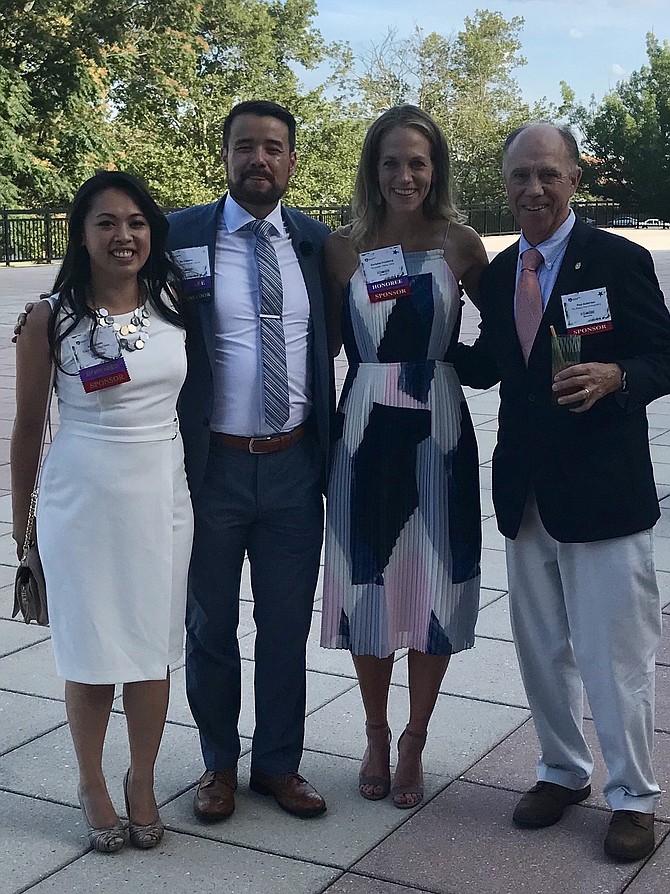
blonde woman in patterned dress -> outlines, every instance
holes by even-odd
[[[452,653],[472,647],[479,600],[481,538],[477,448],[472,424],[457,376],[445,357],[451,340],[458,337],[462,288],[476,302],[478,280],[488,258],[478,234],[461,223],[451,198],[449,151],[438,125],[421,109],[407,104],[388,110],[368,129],[355,186],[353,225],[330,235],[325,254],[331,289],[332,354],[337,355],[343,339],[349,366],[339,405],[333,463],[328,492],[322,633],[323,647],[351,649],[366,716],[367,747],[358,779],[361,796],[376,801],[391,792],[396,808],[415,807],[423,798],[422,750],[442,679]],[[370,298],[359,253],[401,245],[412,294],[377,301]],[[408,647],[409,721],[398,741],[398,760],[393,781],[390,776],[390,741],[387,704],[395,651]]]

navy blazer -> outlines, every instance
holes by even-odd
[[[514,298],[519,242],[499,254],[482,276],[482,332],[474,346],[457,345],[451,356],[463,384],[487,388],[500,381],[499,433],[493,457],[493,498],[500,531],[509,538],[516,538],[530,488],[534,490],[540,516],[548,533],[560,542],[587,542],[627,535],[652,527],[660,516],[648,443],[646,404],[670,391],[670,318],[647,250],[623,238],[576,221],[526,368],[515,328]],[[613,326],[611,330],[581,337],[581,362],[619,363],[627,375],[627,394],[607,395],[582,414],[575,414],[551,401],[550,325],[560,334],[566,331],[561,295],[606,287]]]
[[[213,288],[209,297],[184,300],[184,316],[186,324],[187,376],[178,401],[180,426],[184,443],[186,471],[192,496],[197,493],[203,480],[209,449],[210,420],[213,403],[213,368],[215,348],[213,304],[216,235],[226,196],[216,202],[175,212],[167,216],[170,224],[168,246],[171,250],[208,245]],[[328,456],[330,419],[334,409],[334,384],[333,365],[329,354],[324,301],[322,253],[323,244],[330,231],[327,226],[300,212],[282,206],[282,216],[300,264],[310,303],[311,362],[313,411],[311,420],[317,440],[323,452],[323,479],[324,487]]]

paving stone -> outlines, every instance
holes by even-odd
[[[656,654],[656,664],[670,665],[670,620],[667,615],[663,616],[663,627],[660,645]]]
[[[665,835],[661,844],[645,863],[636,877],[626,890],[626,894],[666,894],[670,888],[670,836]],[[656,829],[657,842],[665,829],[657,824]]]
[[[505,551],[505,537],[499,532],[495,515],[482,521],[482,543],[484,548]]]
[[[654,529],[654,534],[655,538],[661,537],[666,538],[670,537],[670,508],[664,508],[661,504],[661,516]]]
[[[326,800],[328,811],[323,815],[307,820],[292,816],[283,811],[272,797],[259,795],[248,788],[250,757],[246,756],[239,764],[239,784],[234,815],[224,822],[205,825],[195,818],[192,811],[192,792],[187,793],[162,810],[162,817],[172,828],[229,843],[254,847],[262,840],[264,850],[292,857],[347,868],[406,820],[409,812],[396,809],[389,798],[375,802],[364,800],[357,791],[360,761],[305,751],[300,767],[301,774],[312,783]],[[441,790],[448,780],[426,773],[426,799]]]
[[[0,757],[0,779],[3,787],[22,794],[76,806],[78,773],[75,754],[68,727],[65,725]],[[197,731],[193,728],[167,723],[156,766],[156,796],[159,804],[177,796],[195,783],[202,773],[202,762]],[[110,794],[119,811],[123,812],[122,778],[130,762],[125,718],[116,712],[112,712],[105,742],[104,767]]]
[[[535,766],[540,752],[540,748],[532,721],[528,721],[491,751],[465,773],[464,778],[469,781],[524,792],[536,782]],[[670,733],[656,733],[654,744],[654,764],[655,772],[662,794],[660,806],[657,813],[657,818],[670,820]],[[584,720],[584,735],[594,757],[594,769],[592,777],[592,794],[584,804],[585,807],[598,807],[604,810],[609,810],[603,794],[607,773],[593,721]]]
[[[483,587],[500,590],[506,592],[508,588],[505,552],[497,549],[485,549],[482,550],[482,571],[481,582]]]
[[[495,602],[506,594],[506,590],[487,587],[480,587],[480,594],[479,609],[480,611],[485,607]]]
[[[653,473],[656,484],[666,485],[670,485],[670,463],[653,462]],[[666,450],[669,448],[655,448],[659,450]]]
[[[569,891],[573,894],[619,894],[638,871],[638,864],[619,864],[609,860],[602,851],[609,817],[605,812],[578,807],[572,808],[558,825],[541,830],[519,830],[512,824],[511,815],[518,797],[515,793],[464,782],[455,782],[357,864],[355,870],[401,884],[417,886],[441,894],[500,894],[507,891],[516,894],[537,894],[551,890]]]
[[[670,538],[666,537],[654,537],[654,553],[655,563],[657,571],[666,572],[670,571]]]
[[[66,806],[45,802],[37,802],[33,799],[3,791],[0,800],[0,827],[2,839],[2,878],[1,889],[4,894],[18,894],[82,855],[88,846],[83,830],[80,811]],[[96,868],[100,873],[100,864]]]
[[[64,696],[64,681],[57,676],[53,656],[50,640],[45,640],[29,647],[0,658],[0,688],[6,689],[33,695],[63,700]]]
[[[670,607],[670,572],[661,571],[657,569],[656,573],[660,596],[661,605],[664,610]]]
[[[417,888],[409,888],[369,877],[346,872],[342,877],[326,889],[327,894],[416,894]]]
[[[0,564],[12,567],[15,571],[18,564],[16,545],[10,533],[6,531],[0,535]],[[7,523],[3,522],[0,525],[0,531],[8,527]],[[4,467],[0,467],[0,473]]]
[[[528,704],[519,669],[515,649],[512,642],[481,637],[477,636],[475,648],[460,652],[453,656],[440,687],[440,692],[525,708]],[[394,681],[403,685],[408,685],[407,663],[402,661],[394,670]]]
[[[493,503],[491,490],[490,490],[481,487],[480,492],[481,514],[483,519],[493,516],[495,512]]]
[[[0,755],[48,732],[66,721],[64,702],[28,696],[0,690]],[[6,780],[0,775],[0,784],[6,784]]]
[[[237,847],[167,831],[161,845],[152,850],[142,852],[129,847],[114,855],[88,854],[31,889],[31,894],[88,894],[102,890],[110,892],[126,891],[130,894],[223,894],[258,894],[264,892],[275,894],[319,894],[338,873],[335,869],[280,857],[257,850]]]
[[[489,431],[478,427],[475,431],[478,447],[479,457],[480,461],[487,461],[491,459],[497,440],[497,435],[496,431]]]
[[[650,447],[651,457],[654,464],[665,464],[670,463],[670,447],[664,446],[657,446],[651,443]]]
[[[7,495],[7,496],[0,497],[0,521],[9,523],[13,522],[12,521],[11,496]],[[0,430],[1,432],[3,423],[0,419]],[[668,492],[670,493],[670,488]]]
[[[656,667],[655,729],[670,733],[670,667],[662,665]]]
[[[508,596],[506,594],[480,609],[476,627],[476,634],[480,636],[511,641],[513,640],[510,621]]]
[[[424,771],[448,778],[455,778],[530,716],[527,710],[440,694],[437,700],[424,753]],[[356,689],[346,693],[308,717],[306,721],[306,748],[360,760],[365,750],[364,715],[359,691]],[[393,734],[392,761],[395,761],[397,738],[407,723],[408,711],[408,689],[392,684],[389,699],[389,721]]]
[[[26,624],[22,621],[0,619],[0,657],[4,656],[50,638],[49,627],[41,627],[35,624]],[[0,686],[3,681],[0,677]]]

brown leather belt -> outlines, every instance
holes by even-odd
[[[265,437],[254,437],[250,438],[213,431],[210,432],[210,442],[216,445],[230,447],[254,454],[267,454],[281,451],[301,441],[306,432],[306,425],[302,424],[291,431]]]

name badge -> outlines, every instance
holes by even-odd
[[[68,340],[72,355],[79,369],[79,376],[86,393],[96,392],[131,380],[124,359],[121,354],[117,336],[112,327],[97,327],[94,334],[94,346],[98,356],[92,351],[89,332],[71,336]]]
[[[181,269],[184,276],[183,286],[186,294],[191,295],[211,296],[212,288],[212,279],[210,267],[208,246],[198,246],[190,248],[179,249],[172,252],[174,259]]]
[[[606,288],[593,289],[561,296],[567,332],[570,335],[587,335],[610,331],[613,327]]]
[[[401,245],[397,245],[362,253],[359,256],[368,294],[371,302],[377,302],[406,296],[411,294],[411,287],[406,268],[403,251]]]

